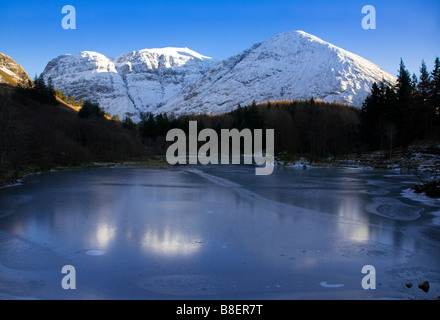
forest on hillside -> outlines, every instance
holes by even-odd
[[[167,132],[177,127],[188,133],[189,121],[197,121],[199,131],[206,128],[214,129],[219,135],[222,129],[275,129],[275,153],[290,156],[302,156],[314,161],[330,160],[364,152],[386,150],[390,157],[394,149],[421,142],[438,143],[440,139],[440,60],[436,58],[433,71],[429,73],[423,61],[419,77],[410,74],[402,60],[395,87],[380,83],[375,83],[361,110],[338,103],[331,103],[313,99],[295,101],[270,101],[243,106],[238,105],[236,109],[228,113],[215,115],[209,114],[187,115],[176,117],[159,114],[143,113],[139,123],[134,123],[128,116],[120,121],[118,117],[111,118],[98,104],[88,101],[76,101],[74,97],[68,97],[38,76],[33,83],[21,84],[15,88],[3,86],[0,90],[0,182],[14,181],[23,172],[45,170],[58,166],[73,166],[93,162],[106,162],[144,158],[146,154],[165,155],[167,148],[174,142],[166,141]],[[74,106],[74,110],[67,108],[66,105]]]
[[[140,140],[133,132],[123,128],[120,122],[107,119],[101,109],[89,102],[84,104],[81,114],[71,109],[57,100],[54,91],[43,84],[37,82],[34,86],[16,87],[0,86],[0,184],[10,183],[14,181],[25,173],[46,170],[61,166],[76,166],[86,163],[122,160],[145,156],[145,149]],[[93,112],[86,113],[86,109]]]
[[[166,142],[166,134],[170,129],[179,128],[187,134],[189,121],[197,121],[198,130],[209,128],[214,129],[219,136],[222,129],[236,129],[240,130],[247,129],[275,129],[275,153],[307,154],[313,158],[321,158],[330,155],[339,155],[349,153],[356,149],[359,143],[356,138],[358,136],[359,118],[360,113],[358,109],[340,104],[311,100],[301,101],[282,101],[268,102],[259,104],[253,103],[249,106],[243,107],[239,106],[233,111],[226,114],[214,115],[192,115],[175,118],[169,118],[165,115],[144,114],[140,123],[136,126],[129,126],[132,130],[136,130],[144,143],[156,152],[163,152],[173,142]],[[125,119],[122,123],[129,124],[129,120]]]

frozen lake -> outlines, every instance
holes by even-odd
[[[295,168],[276,168],[271,176],[256,176],[252,166],[189,166],[163,169],[107,168],[61,171],[28,176],[17,186],[0,189],[0,299],[228,299],[429,299],[440,296],[440,209],[438,201],[423,201],[406,190],[418,180],[413,176],[359,169],[310,168],[306,170]],[[376,270],[376,290],[364,290],[361,285],[363,265],[373,265]],[[64,290],[60,283],[65,275],[60,271],[65,264],[76,268],[76,290]],[[430,290],[426,293],[416,286],[423,281],[430,281]]]

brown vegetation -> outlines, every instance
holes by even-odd
[[[138,132],[144,143],[155,150],[164,152],[168,146],[165,137],[168,130],[174,128],[179,128],[187,132],[189,121],[197,121],[199,130],[206,128],[215,129],[219,135],[221,129],[275,129],[275,153],[300,154],[306,155],[313,160],[344,155],[355,152],[359,149],[360,144],[358,131],[359,123],[359,110],[339,103],[328,103],[312,99],[304,101],[275,101],[258,104],[254,103],[249,106],[243,107],[239,106],[236,110],[226,114],[216,115],[193,115],[170,119],[165,115],[144,115],[137,128]]]

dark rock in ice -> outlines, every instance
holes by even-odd
[[[424,291],[424,292],[428,292],[430,287],[429,282],[427,281],[424,282],[419,284],[418,287]]]
[[[411,283],[407,283],[406,286],[408,288],[410,288],[414,285]]]

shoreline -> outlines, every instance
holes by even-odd
[[[413,146],[403,150],[395,150],[391,158],[388,153],[384,151],[378,151],[369,153],[348,155],[344,158],[336,158],[316,161],[310,160],[307,156],[297,155],[281,154],[276,160],[276,165],[286,167],[304,168],[313,167],[320,167],[373,170],[381,170],[393,172],[399,175],[413,175],[417,177],[420,183],[411,188],[411,191],[418,195],[423,195],[433,200],[440,199],[439,193],[440,185],[440,145],[438,145],[439,152],[433,153],[427,152],[426,147],[420,146]],[[437,188],[436,192],[432,192],[433,188]]]
[[[395,152],[395,156],[390,158],[383,152],[374,152],[357,155],[348,155],[343,159],[339,158],[315,160],[310,159],[307,155],[303,155],[281,154],[275,157],[275,167],[298,168],[336,168],[374,170],[381,170],[393,172],[400,175],[409,174],[414,175],[419,178],[421,184],[415,185],[420,187],[422,191],[418,192],[412,188],[410,189],[414,194],[423,195],[433,200],[440,199],[439,197],[432,197],[426,194],[423,190],[423,186],[440,180],[440,155],[436,155],[425,153],[415,152],[402,156],[402,152]],[[39,174],[46,172],[74,169],[116,167],[162,168],[172,167],[166,160],[165,155],[142,159],[136,159],[108,162],[97,162],[87,163],[75,166],[59,166],[46,170],[39,170],[30,168],[26,170],[14,181],[0,183],[0,189],[12,187],[21,185],[21,181],[28,175]]]
[[[124,167],[156,168],[163,168],[171,166],[166,162],[166,159],[160,156],[156,156],[156,157],[144,159],[127,160],[111,162],[95,162],[72,166],[59,166],[45,170],[36,170],[28,169],[21,173],[19,177],[14,180],[16,181],[6,182],[0,182],[0,189],[8,188],[21,185],[22,180],[31,175],[35,175],[44,173],[51,172],[66,170],[84,169],[91,168],[97,168]]]

